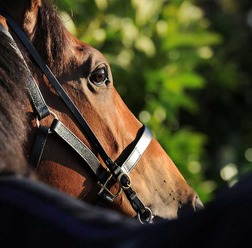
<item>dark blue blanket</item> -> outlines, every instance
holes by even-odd
[[[123,243],[125,238],[130,237],[129,239],[132,240],[131,236],[134,234],[134,230],[139,224],[120,215],[111,211],[88,205],[78,200],[72,198],[39,182],[35,182],[25,178],[18,178],[14,176],[0,178],[0,247],[13,247],[17,245],[21,247],[51,247],[55,246],[60,247],[105,247],[114,243],[117,247],[118,243]]]
[[[234,187],[226,191],[217,199],[207,205],[203,211],[189,215],[177,220],[165,221],[151,225],[142,225],[115,212],[92,206],[70,197],[41,183],[13,176],[0,177],[0,248],[9,247],[112,247],[159,247],[214,248],[233,248],[250,246],[252,229],[252,176],[250,175]]]

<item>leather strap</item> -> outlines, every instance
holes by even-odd
[[[97,177],[98,179],[101,183],[105,183],[107,179],[111,174],[111,173],[106,170],[101,164],[100,162],[90,149],[76,136],[60,121],[56,119],[55,118],[49,130],[56,134],[71,147],[73,148],[75,152],[77,152],[80,157],[88,164],[92,171]]]
[[[152,139],[152,134],[150,130],[144,125],[143,126],[143,133],[142,133],[140,138],[134,148],[131,153],[125,161],[121,166],[123,171],[126,173],[130,173],[135,166],[138,162],[146,149],[150,143]]]
[[[39,165],[46,143],[49,131],[49,128],[45,126],[41,125],[40,125],[38,129],[37,135],[34,143],[33,146],[29,161],[31,165],[35,167],[37,169]]]
[[[33,76],[32,76],[29,71],[29,77],[27,81],[27,87],[29,94],[32,103],[33,109],[38,117],[39,121],[40,120],[44,118],[50,114],[49,108],[45,102],[40,90],[39,89],[37,85]]]
[[[63,123],[56,119],[55,118],[51,125],[50,130],[50,131],[54,133],[59,137],[67,144],[82,158],[92,171],[97,178],[98,180],[98,184],[101,188],[99,194],[101,198],[101,203],[111,203],[116,198],[118,194],[114,195],[107,189],[107,185],[112,177],[111,172],[103,167],[100,162],[90,149],[74,134],[66,127]]]
[[[45,102],[43,97],[31,73],[25,60],[12,36],[10,34],[8,30],[0,23],[0,29],[10,40],[11,44],[10,44],[16,52],[19,57],[20,57],[24,64],[27,69],[28,77],[26,82],[27,88],[29,92],[30,99],[32,103],[34,110],[40,119],[41,119],[49,115],[49,109]],[[1,5],[0,7],[0,14],[1,12]]]

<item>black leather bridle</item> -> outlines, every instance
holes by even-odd
[[[99,195],[107,201],[111,202],[123,191],[137,214],[138,218],[141,223],[153,223],[153,215],[151,209],[145,206],[141,201],[131,186],[131,180],[129,174],[138,162],[146,149],[152,140],[152,134],[148,128],[143,125],[138,132],[138,137],[134,141],[136,144],[129,155],[123,163],[119,165],[109,157],[90,127],[86,121],[49,68],[44,62],[36,50],[23,31],[7,12],[0,6],[0,15],[4,16],[9,25],[26,48],[39,68],[46,76],[55,89],[62,100],[74,116],[78,123],[82,132],[106,165],[107,169],[104,168],[98,159],[90,149],[63,124],[49,108],[46,103],[18,47],[11,35],[1,24],[0,30],[8,35],[12,41],[12,45],[24,62],[29,73],[29,77],[27,81],[27,87],[31,100],[32,105],[37,119],[38,129],[37,134],[30,158],[30,162],[36,166],[39,164],[49,132],[57,135],[71,147],[73,148],[90,168],[97,178],[98,184],[101,188]],[[114,194],[106,187],[110,181],[112,177],[120,184],[120,189],[118,193]],[[52,114],[54,119],[50,127],[40,125],[40,120]]]

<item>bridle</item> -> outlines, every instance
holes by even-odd
[[[85,136],[108,168],[104,168],[98,159],[90,149],[74,134],[68,129],[48,107],[38,86],[29,69],[17,45],[9,32],[0,24],[0,30],[8,35],[12,41],[12,45],[24,62],[27,68],[29,76],[27,83],[27,87],[38,127],[38,131],[30,157],[30,162],[36,166],[39,164],[46,142],[48,134],[54,133],[58,136],[76,152],[84,161],[89,167],[93,173],[97,178],[98,184],[101,188],[99,195],[102,199],[111,203],[123,190],[132,207],[137,214],[138,218],[141,223],[152,223],[154,217],[151,210],[142,203],[137,194],[132,188],[129,174],[136,165],[152,140],[152,133],[147,127],[143,125],[138,132],[137,138],[133,141],[136,143],[129,155],[122,164],[118,164],[109,157],[85,119],[69,97],[50,69],[44,62],[36,50],[23,31],[7,12],[0,6],[0,15],[4,16],[9,25],[26,48],[39,68],[45,75],[75,118],[79,125],[81,131]],[[119,191],[115,195],[106,187],[112,178],[119,183],[120,187]],[[50,115],[54,117],[50,127],[41,125],[40,121]]]
[[[136,193],[131,186],[131,181],[129,174],[137,163],[148,146],[152,138],[152,134],[147,127],[143,125],[139,131],[140,135],[135,146],[125,161],[120,166],[110,158],[102,146],[86,121],[49,68],[44,62],[23,31],[7,12],[2,8],[0,6],[0,14],[6,18],[7,22],[26,48],[40,69],[46,76],[57,92],[63,101],[72,113],[79,124],[81,130],[100,156],[107,167],[107,170],[103,167],[98,159],[88,147],[66,127],[48,107],[31,73],[29,73],[29,77],[27,81],[27,87],[31,100],[34,111],[37,117],[38,127],[38,131],[31,155],[30,159],[31,163],[38,165],[49,133],[55,133],[71,147],[75,150],[90,168],[97,178],[98,183],[101,187],[99,194],[102,199],[112,202],[120,193],[123,190],[131,205],[137,214],[138,218],[141,223],[152,223],[153,219],[152,211],[141,202]],[[120,184],[120,191],[116,194],[114,194],[106,187],[112,177]],[[38,122],[49,115],[53,115],[54,119],[50,127],[44,126],[39,124]],[[29,72],[29,70],[21,53],[16,43],[8,31],[1,25],[4,29],[6,34],[10,37],[13,42],[13,46],[23,60]]]

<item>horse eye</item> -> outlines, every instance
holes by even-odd
[[[109,81],[108,76],[107,69],[104,67],[100,68],[98,68],[94,70],[90,77],[90,81],[98,86],[101,86],[108,81]]]

